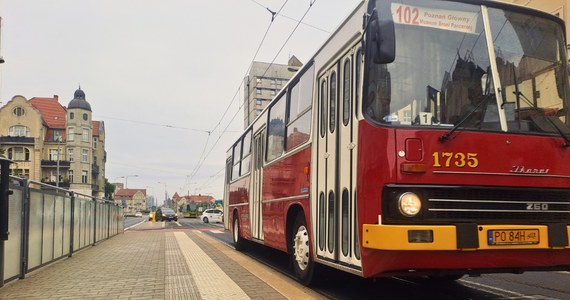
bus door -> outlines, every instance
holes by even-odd
[[[317,151],[317,197],[316,240],[317,257],[355,267],[360,267],[360,255],[358,243],[355,194],[356,184],[356,174],[355,170],[356,156],[356,120],[354,94],[354,88],[356,80],[355,71],[355,51],[350,51],[319,78],[319,121]]]
[[[252,232],[252,237],[256,239],[262,240],[264,239],[262,221],[262,196],[263,160],[264,134],[265,130],[264,129],[255,134],[253,142],[253,161],[251,179],[250,208],[250,217]]]

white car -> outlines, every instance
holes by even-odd
[[[142,217],[142,213],[140,212],[136,212],[135,217]]]
[[[217,209],[208,209],[204,211],[200,217],[200,218],[204,223],[215,222],[223,222],[223,213],[221,210]]]

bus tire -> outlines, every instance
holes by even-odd
[[[313,259],[310,254],[310,250],[309,233],[307,228],[306,221],[303,214],[299,213],[296,217],[290,238],[291,260],[295,276],[298,281],[307,287],[312,283],[315,266]]]
[[[245,250],[245,240],[240,236],[239,223],[238,215],[236,212],[233,219],[232,234],[234,244],[234,248],[238,251],[242,251]]]

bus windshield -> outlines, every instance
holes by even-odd
[[[458,126],[463,129],[540,133],[570,133],[567,104],[568,94],[568,79],[563,26],[553,20],[534,15],[455,2],[417,0],[393,1],[377,0],[375,8],[380,20],[390,20],[394,22],[396,42],[396,57],[394,62],[387,64],[376,64],[369,58],[366,63],[365,92],[363,112],[367,118],[381,124],[399,126],[424,126],[449,127]]]

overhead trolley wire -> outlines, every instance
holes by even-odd
[[[197,167],[193,170],[195,170],[188,180],[187,184],[192,181],[192,180],[199,170],[207,158],[216,146],[220,140],[223,134],[225,134],[227,130],[241,110],[243,106],[243,102],[238,109],[222,132],[219,134],[218,138],[211,147],[207,154],[199,161]],[[300,25],[303,24],[302,22],[316,1],[317,0],[311,0],[309,6],[305,12],[302,17],[289,35],[263,74],[262,77],[266,74],[277,58],[289,41]],[[268,10],[272,15],[272,19],[266,32],[260,44],[257,49],[253,59],[244,77],[248,74],[255,59],[264,41],[275,18],[274,17],[275,15],[279,15],[279,13],[287,3],[289,1],[286,0],[277,13],[274,14],[269,8]],[[242,81],[234,97],[218,123],[211,132],[213,132],[220,125],[229,109],[235,100],[239,91],[243,85],[243,81]],[[258,4],[255,0],[250,0]]]
[[[195,167],[189,177],[187,177],[187,181],[183,189],[192,182],[192,180],[195,176],[209,155],[213,150],[220,140],[223,134],[228,133],[228,128],[242,108],[244,104],[241,104],[236,112],[222,132],[220,132],[218,138],[214,143],[208,152],[205,156],[203,154],[205,153],[211,133],[216,131],[223,121],[231,107],[237,98],[243,86],[243,80],[242,80],[232,99],[225,110],[221,117],[219,121],[212,130],[208,132],[208,139],[203,149],[202,154]],[[272,14],[272,18],[253,56],[252,61],[249,65],[244,77],[250,72],[252,65],[265,41],[275,19],[275,17],[285,6],[289,0],[286,0],[277,12],[273,12],[273,11],[266,7],[265,8]],[[261,5],[259,2],[253,1],[255,4]]]

